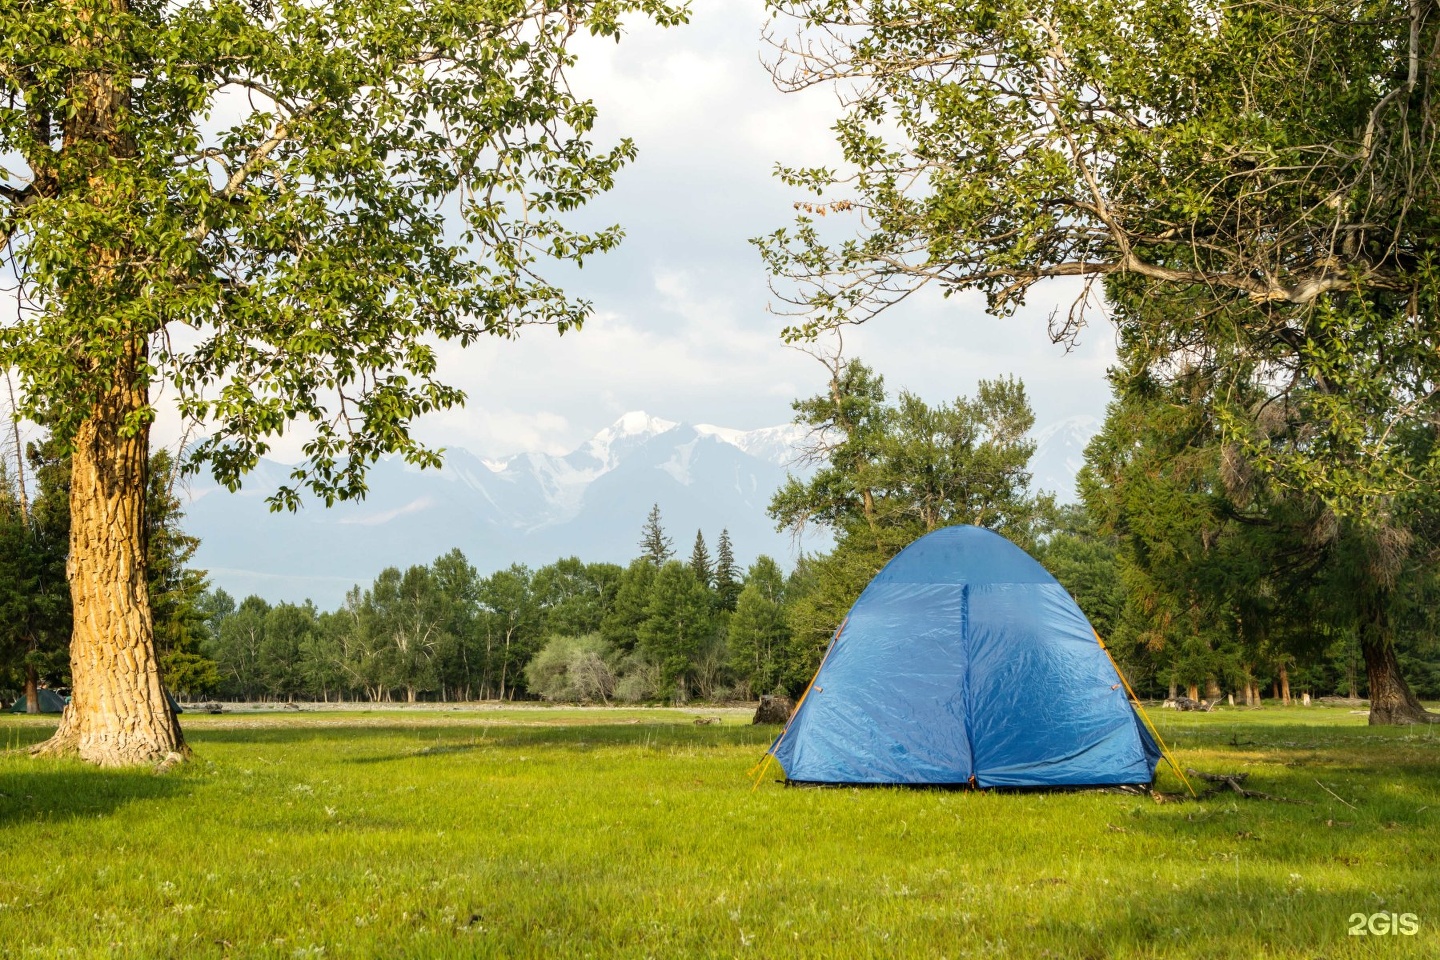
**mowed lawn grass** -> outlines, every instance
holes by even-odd
[[[1006,794],[885,789],[785,789],[770,776],[754,791],[746,774],[774,733],[738,711],[516,709],[184,717],[194,761],[166,774],[105,771],[8,752],[0,761],[0,957],[732,957],[1440,957],[1440,729],[1369,729],[1363,716],[1342,708],[1271,708],[1156,717],[1184,767],[1249,774],[1253,789],[1309,802],[1292,804],[1222,794],[1200,802],[1155,803],[1150,797],[1107,793]],[[1349,935],[1352,914],[1413,913],[1418,934]],[[20,747],[47,736],[55,721],[6,716],[0,723],[6,745]],[[697,715],[725,717],[720,725],[695,725]]]

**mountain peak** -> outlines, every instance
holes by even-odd
[[[668,432],[679,426],[677,422],[665,420],[648,414],[643,411],[632,411],[626,413],[613,423],[597,433],[579,449],[571,454],[570,459],[579,456],[590,461],[585,468],[602,472],[612,468],[626,451],[655,437]]]
[[[1102,425],[1096,417],[1082,414],[1069,417],[1053,422],[1040,429],[1033,432],[1033,438],[1037,444],[1042,446],[1058,437],[1073,438],[1072,442],[1077,441],[1082,448],[1094,434],[1098,433]]]
[[[631,411],[624,414],[609,427],[597,434],[597,438],[604,435],[627,437],[641,435],[652,436],[666,432],[680,424],[652,416],[643,411]]]

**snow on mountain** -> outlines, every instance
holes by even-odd
[[[629,452],[657,437],[676,428],[679,423],[651,416],[642,411],[633,411],[625,414],[613,424],[599,432],[577,450],[568,455],[567,460],[577,464],[595,464],[596,474],[610,470]]]
[[[1033,433],[1037,449],[1031,461],[1032,488],[1053,491],[1060,503],[1072,503],[1078,500],[1075,484],[1078,473],[1084,463],[1084,451],[1090,440],[1101,429],[1102,423],[1094,416],[1078,415],[1052,423]]]
[[[798,424],[788,423],[776,426],[747,431],[743,431],[706,424],[699,424],[694,427],[695,431],[703,436],[713,436],[722,441],[730,444],[755,457],[783,467],[795,466],[801,453],[803,443],[809,434],[808,428]]]
[[[207,479],[197,479],[189,492],[186,527],[202,541],[195,560],[217,584],[238,597],[254,592],[274,601],[312,599],[323,607],[335,607],[353,584],[367,585],[383,567],[427,563],[456,546],[483,573],[518,562],[538,566],[564,556],[624,563],[636,555],[641,526],[652,504],[660,504],[666,529],[686,550],[698,528],[712,545],[727,528],[742,566],[763,552],[787,563],[795,554],[789,535],[777,533],[764,510],[784,478],[788,427],[746,431],[694,427],[632,411],[600,431],[569,454],[522,453],[503,459],[481,459],[463,449],[448,449],[441,470],[420,470],[397,458],[384,458],[370,469],[367,499],[328,508],[309,503],[295,514],[270,514],[265,499],[289,474],[286,466],[263,460],[239,493],[231,494]]]
[[[691,426],[632,411],[600,431],[569,454],[521,453],[501,460],[482,459],[463,449],[449,449],[441,470],[420,470],[397,458],[385,458],[371,467],[367,499],[328,508],[310,502],[295,514],[270,512],[264,498],[289,476],[288,466],[264,460],[233,495],[204,477],[191,481],[186,529],[201,539],[196,561],[216,584],[239,598],[255,592],[272,601],[312,599],[323,608],[335,608],[353,584],[368,585],[384,567],[426,563],[457,546],[482,573],[519,563],[540,566],[565,555],[624,564],[636,555],[641,526],[652,504],[660,505],[665,528],[683,555],[699,529],[713,548],[722,529],[728,529],[742,567],[764,552],[788,564],[797,550],[788,533],[777,532],[765,509],[788,472],[805,472],[795,460],[808,431],[794,424],[745,431],[706,424]],[[1035,487],[1054,490],[1062,501],[1074,501],[1074,477],[1083,461],[1084,446],[1100,425],[1093,417],[1073,417],[1036,431],[1037,450],[1032,466]],[[810,550],[826,548],[823,533],[801,545]]]

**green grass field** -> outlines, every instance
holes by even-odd
[[[1292,804],[1219,795],[1201,802],[1156,803],[1148,797],[1106,793],[1008,795],[880,789],[785,789],[769,779],[753,792],[747,775],[774,731],[751,727],[743,711],[515,709],[184,717],[195,761],[167,774],[102,771],[8,752],[0,760],[0,957],[791,957],[1440,957],[1440,729],[1368,729],[1364,717],[1340,708],[1278,709],[1155,717],[1183,765],[1213,772],[1248,772],[1252,789],[1307,802]],[[1418,934],[1349,935],[1352,914],[1416,914]],[[47,735],[54,720],[5,716],[2,742],[20,748]],[[694,725],[699,714],[725,717],[721,725]]]

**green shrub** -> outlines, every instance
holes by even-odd
[[[524,669],[528,689],[546,700],[554,701],[607,703],[616,690],[616,677],[610,663],[614,653],[597,632],[581,636],[557,636],[549,639]]]

